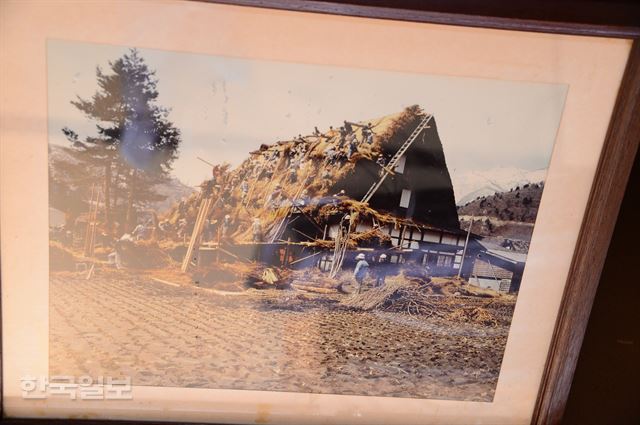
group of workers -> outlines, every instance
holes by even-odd
[[[276,146],[263,145],[233,173],[229,173],[229,164],[213,165],[211,179],[201,185],[204,196],[215,195],[216,203],[212,209],[218,211],[218,218],[206,220],[203,229],[203,240],[207,241],[228,238],[239,223],[229,215],[233,215],[233,205],[241,204],[247,206],[256,199],[252,194],[252,182],[263,180],[271,180],[278,170],[284,170],[286,176],[274,185],[270,186],[262,204],[257,206],[274,210],[285,207],[303,207],[312,202],[306,189],[292,196],[290,190],[285,190],[284,186],[307,187],[319,173],[308,172],[306,179],[299,174],[307,162],[318,158],[318,152],[313,156],[309,154],[315,143],[324,140],[335,140],[329,143],[322,154],[325,160],[318,170],[321,174],[321,192],[331,187],[334,170],[332,166],[339,162],[345,162],[358,151],[358,144],[373,144],[374,138],[373,125],[345,121],[337,130],[332,127],[326,132],[322,132],[315,127],[311,136],[303,136],[299,134],[289,142],[278,142]],[[185,202],[181,201],[178,207],[180,219],[168,227],[181,239],[189,237],[194,226],[184,218],[191,214]],[[253,218],[247,225],[253,241],[263,241],[263,225],[258,218]],[[318,202],[333,202],[345,195],[343,191]],[[146,229],[141,227],[138,232],[134,232],[134,239],[144,238]],[[360,128],[359,135],[355,129]]]
[[[299,172],[309,159],[308,153],[312,142],[337,137],[337,142],[328,145],[322,154],[326,161],[326,165],[343,165],[357,152],[359,143],[373,144],[374,138],[373,125],[370,123],[362,124],[344,121],[344,125],[336,130],[332,127],[324,134],[315,127],[311,138],[300,135],[293,138],[293,145],[280,149],[273,149],[266,145],[261,146],[260,151],[254,152],[254,156],[243,164],[238,174],[243,183],[250,179],[263,180],[272,178],[277,168],[287,169],[286,183],[295,183],[299,181]],[[244,200],[248,192],[248,185],[241,187],[241,192]],[[353,127],[359,127],[361,131],[361,140],[359,140]],[[385,161],[382,156],[377,161]],[[285,163],[280,163],[282,158]]]
[[[355,256],[356,264],[353,273],[354,278],[357,284],[357,292],[360,293],[365,283],[366,276],[370,276],[374,279],[373,287],[379,287],[384,286],[386,278],[390,271],[390,263],[389,265],[387,254],[383,253],[376,258],[371,256],[371,264],[368,262],[364,253],[360,253]]]

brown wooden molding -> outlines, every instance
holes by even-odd
[[[640,40],[635,40],[621,85],[591,192],[562,301],[532,422],[534,424],[555,424],[560,423],[571,385],[581,346],[596,292],[608,247],[640,140]]]
[[[293,0],[189,0],[201,2],[225,4],[304,12],[331,14],[348,16],[416,22],[522,31],[578,35],[624,38],[640,38],[640,23],[636,25],[593,23],[570,20],[569,15],[563,20],[544,20],[530,16],[540,17],[540,13],[522,13],[526,18],[484,15],[501,9],[509,9],[506,5],[499,6],[492,1],[488,3],[494,7],[482,4],[473,7],[461,8],[467,13],[457,13],[428,10],[429,3],[440,3],[440,10],[449,10],[439,2],[428,1],[424,2],[408,2],[413,6],[421,8],[402,8],[388,1],[374,2],[361,1],[357,4],[333,1]],[[557,11],[568,9],[560,1],[548,6],[551,12],[554,5]],[[637,10],[631,5],[624,7],[617,5],[618,13],[627,9],[632,12]],[[363,3],[384,4],[389,6],[371,6]],[[579,16],[579,6],[574,5],[577,9],[573,16]],[[610,10],[616,6],[610,5]],[[523,2],[529,4],[534,2]]]

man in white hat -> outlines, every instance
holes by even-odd
[[[357,293],[360,293],[364,280],[369,269],[369,264],[365,259],[365,255],[361,253],[354,258],[358,261],[354,270],[354,278],[358,284]]]
[[[378,260],[375,265],[375,271],[376,281],[375,286],[377,287],[384,286],[387,273],[388,264],[387,261],[387,255],[383,252],[378,258]]]
[[[230,233],[231,221],[231,216],[228,214],[224,216],[224,219],[221,228],[221,236],[222,238],[226,238],[228,237]]]

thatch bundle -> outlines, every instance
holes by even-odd
[[[122,264],[126,267],[143,269],[152,268],[158,268],[165,267],[173,262],[170,256],[160,247],[156,241],[138,241],[134,242],[128,241],[119,241],[119,248],[121,255]]]
[[[58,242],[50,241],[49,246],[49,263],[51,271],[71,271],[75,270],[76,259],[73,253],[67,248]]]
[[[353,294],[341,302],[341,306],[364,311],[377,310],[440,318],[451,321],[480,324],[493,327],[508,324],[513,312],[514,300],[494,298],[490,300],[486,300],[488,293],[477,293],[472,290],[462,288],[460,281],[438,279],[427,284],[421,282],[421,278],[408,278],[402,275],[395,279],[391,279],[382,287],[374,288],[358,294]],[[457,289],[454,296],[449,294],[453,288]],[[475,295],[462,296],[462,292]]]

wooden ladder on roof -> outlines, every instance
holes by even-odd
[[[362,203],[367,203],[379,188],[387,177],[390,174],[402,157],[417,138],[420,133],[426,128],[433,117],[433,114],[427,114],[421,121],[411,134],[385,166],[383,174],[380,177],[378,181],[374,182],[361,200]]]
[[[300,185],[295,193],[294,197],[290,201],[293,205],[288,206],[285,213],[282,218],[275,227],[270,241],[272,243],[276,242],[282,233],[283,232],[285,223],[290,216],[293,210],[294,210],[293,203],[298,200],[302,192],[305,188],[305,184],[307,179],[311,173],[311,166],[309,163],[307,166],[307,171],[304,176],[304,178],[299,179]],[[311,147],[305,154],[302,160],[307,160],[312,150]]]

